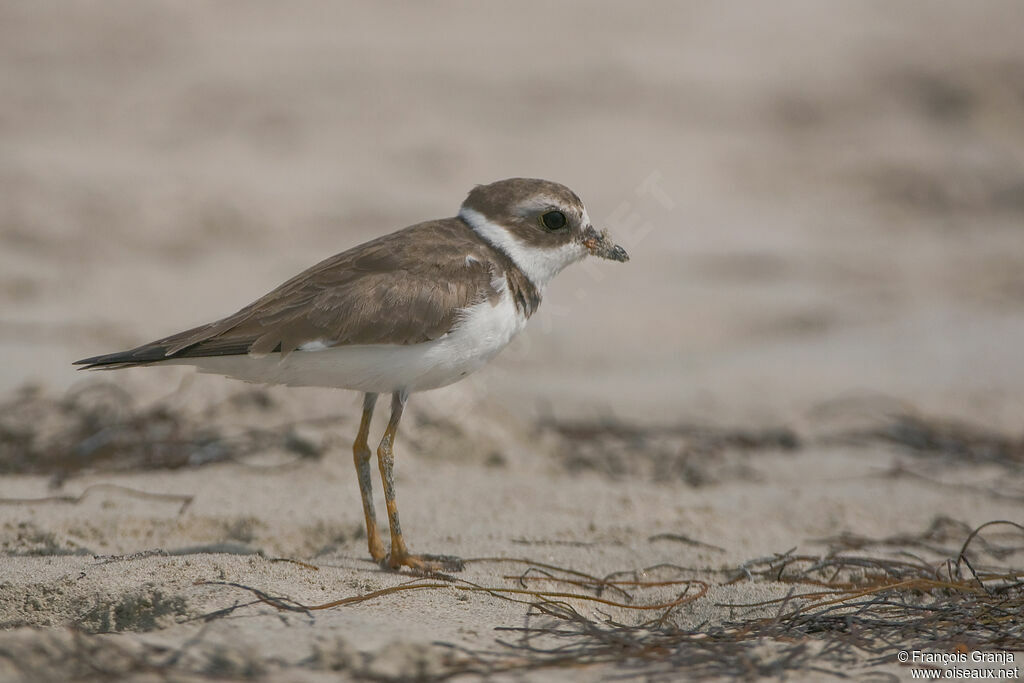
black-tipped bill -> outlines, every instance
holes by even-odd
[[[629,260],[629,256],[623,247],[614,243],[611,239],[607,230],[598,233],[593,227],[588,227],[584,232],[584,238],[582,242],[591,255],[614,261],[625,262]]]

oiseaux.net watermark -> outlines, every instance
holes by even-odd
[[[1007,651],[935,652],[919,650],[900,650],[897,654],[897,661],[910,665],[910,676],[912,680],[1016,680],[1021,678],[1020,667],[1016,665],[1015,653]]]

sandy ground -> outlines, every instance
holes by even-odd
[[[77,358],[128,347],[227,314],[320,258],[414,221],[453,214],[471,185],[514,175],[546,177],[571,185],[632,254],[630,264],[587,263],[559,276],[530,329],[489,368],[457,386],[417,396],[398,443],[398,488],[403,527],[414,549],[472,558],[523,557],[601,576],[667,563],[694,568],[686,577],[711,582],[707,595],[672,612],[675,627],[696,630],[766,611],[725,606],[786,595],[787,586],[767,580],[724,583],[746,561],[782,552],[825,553],[828,537],[922,534],[938,519],[963,524],[942,543],[955,552],[969,528],[993,519],[1024,521],[1023,463],[929,442],[914,451],[879,436],[898,413],[960,427],[1015,454],[1024,412],[1024,7],[1019,3],[726,3],[433,5],[114,2],[0,5],[0,377],[5,410],[0,522],[0,679],[251,677],[278,681],[445,676],[480,652],[501,652],[530,611],[526,605],[452,587],[404,592],[319,612],[288,612],[262,603],[202,619],[253,598],[231,581],[310,606],[395,586],[413,577],[380,571],[367,559],[358,494],[348,450],[358,413],[357,398],[338,391],[269,389],[250,405],[244,385],[171,368],[84,377],[69,366]],[[20,416],[27,382],[52,398],[112,380],[144,411],[160,405],[191,423],[236,436],[257,427],[296,432],[315,458],[278,444],[231,461],[177,469],[28,468],[12,436],[20,426],[51,435],[58,406]],[[470,562],[460,578],[486,586],[512,586],[523,565]],[[539,669],[506,677],[592,679],[643,671],[609,663],[580,669]],[[859,677],[881,668],[904,678],[907,669],[865,658],[830,669]],[[769,646],[752,661],[773,662]]]

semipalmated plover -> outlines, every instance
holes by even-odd
[[[473,188],[456,217],[420,223],[354,247],[313,266],[231,316],[125,351],[76,361],[88,369],[109,369],[157,364],[182,364],[252,382],[343,388],[364,392],[362,418],[353,448],[371,556],[394,570],[404,565],[419,570],[452,569],[456,559],[410,554],[402,538],[393,477],[393,444],[409,393],[450,385],[483,366],[512,340],[539,306],[545,286],[564,268],[589,254],[616,261],[628,261],[626,251],[594,228],[580,198],[565,186],[547,180],[512,178]],[[390,526],[391,551],[386,553],[378,531],[373,505],[368,430],[379,393],[392,393],[392,412],[377,452]]]

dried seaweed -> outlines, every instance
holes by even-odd
[[[706,582],[681,576],[686,570],[666,565],[648,568],[637,572],[620,572],[604,577],[521,558],[476,558],[467,560],[466,564],[526,565],[522,573],[503,577],[513,583],[502,586],[486,586],[453,576],[440,574],[427,575],[370,593],[352,596],[316,605],[304,605],[288,597],[272,595],[253,587],[234,582],[204,581],[199,585],[224,586],[243,590],[253,595],[255,599],[197,617],[205,621],[226,617],[240,609],[261,604],[283,611],[310,615],[314,612],[379,600],[407,591],[437,590],[484,594],[499,599],[528,605],[529,610],[553,616],[573,617],[590,624],[576,606],[587,604],[607,609],[641,613],[654,612],[659,615],[643,624],[660,624],[675,610],[704,596],[709,587]],[[554,662],[515,654],[505,646],[503,652],[473,652],[448,643],[434,644],[451,650],[453,656],[447,657],[444,671],[430,677],[420,676],[424,680],[441,680],[468,673],[485,674],[562,666],[561,660]],[[640,593],[661,589],[669,591],[668,596],[655,600],[642,600]],[[357,668],[347,670],[354,677],[363,678],[363,672]],[[538,583],[552,584],[550,588],[527,587]],[[581,666],[599,662],[577,662]],[[498,646],[506,645],[499,639]]]
[[[901,412],[889,416],[878,426],[846,432],[837,436],[833,440],[862,445],[884,443],[896,446],[918,455],[937,458],[948,464],[994,464],[1015,469],[1024,468],[1024,435],[1017,436],[1004,434],[991,429],[960,420],[953,420],[922,416],[907,412]]]
[[[483,584],[445,575],[423,576],[376,591],[310,606],[242,583],[210,582],[205,585],[247,592],[252,598],[198,617],[206,622],[260,606],[312,620],[317,611],[388,599],[398,593],[423,590],[482,595],[527,606],[522,626],[498,628],[494,646],[474,651],[449,643],[435,643],[445,654],[421,679],[440,680],[462,674],[490,674],[600,665],[602,673],[650,680],[707,677],[783,677],[789,672],[846,677],[895,663],[896,651],[909,645],[925,650],[1024,650],[1024,570],[1009,564],[1024,551],[1024,526],[1002,519],[977,528],[940,516],[920,534],[894,533],[877,538],[847,533],[815,541],[827,548],[822,554],[788,551],[725,568],[663,566],[599,576],[522,558],[478,558],[469,562],[519,567]],[[319,451],[288,444],[288,430],[252,430],[234,434],[165,405],[139,406],[113,384],[95,384],[56,400],[27,390],[0,408],[0,471],[72,475],[79,472],[184,467],[241,458],[264,449],[284,449],[298,457],[317,456]],[[716,464],[728,457],[762,450],[789,451],[802,447],[801,439],[787,429],[757,431],[685,426],[650,428],[610,423],[547,423],[544,428],[560,440],[563,467],[596,470],[611,476],[675,477],[697,484],[714,480]],[[142,645],[120,648],[77,633],[61,644],[64,670],[48,678],[115,680],[143,671],[158,679],[228,675],[242,678],[263,675],[269,663],[241,654],[197,647],[204,656],[187,662],[183,652]],[[842,441],[865,445],[890,444],[945,464],[990,463],[1014,470],[1024,464],[1024,440],[974,426],[899,414],[877,427],[841,435]],[[679,626],[679,609],[707,594],[706,576],[720,576],[723,583],[789,584],[789,593],[767,601],[718,604],[732,611],[729,618],[686,628]],[[354,678],[383,678],[358,657],[347,657],[330,665]],[[116,492],[186,505],[189,498],[120,488]],[[2,501],[10,504],[79,502],[83,495]],[[671,541],[720,550],[685,536],[659,533],[648,542]],[[132,556],[97,561],[133,561]],[[528,545],[553,543],[522,539]]]
[[[13,680],[34,681],[91,681],[146,680],[171,681],[194,680],[253,680],[261,678],[267,671],[267,662],[250,652],[222,644],[203,642],[203,631],[179,648],[153,642],[123,639],[116,636],[91,634],[76,630],[16,634],[0,644],[0,657],[19,677]]]
[[[985,557],[1011,554],[1020,548],[981,541],[980,531],[997,525],[1024,532],[1024,526],[997,520],[971,531],[958,552],[941,560],[905,559],[844,554],[840,548],[824,556],[781,554],[748,562],[738,569],[731,581],[779,581],[793,584],[793,590],[783,598],[763,603],[745,603],[730,606],[743,609],[778,605],[775,617],[732,621],[691,630],[676,629],[662,617],[631,625],[591,619],[570,608],[542,603],[533,604],[525,626],[512,630],[519,638],[502,642],[509,652],[491,653],[488,672],[503,670],[502,666],[527,669],[605,664],[616,666],[624,677],[641,676],[648,680],[673,679],[684,673],[687,678],[783,676],[787,671],[848,676],[853,666],[865,668],[896,662],[896,652],[908,646],[941,651],[959,649],[1016,650],[1024,648],[1024,570],[980,565]],[[907,545],[928,550],[935,540],[949,540],[948,530],[964,526],[941,518],[919,537],[900,535],[882,539],[846,536],[830,540],[831,545],[873,546],[903,555]]]
[[[1024,650],[1024,570],[992,564],[990,559],[1015,554],[1021,547],[997,542],[995,531],[1006,529],[1017,543],[1024,526],[1000,519],[970,530],[957,521],[940,517],[921,535],[903,534],[877,539],[847,535],[825,540],[832,549],[824,555],[783,553],[752,560],[733,570],[726,582],[781,582],[793,585],[787,596],[762,602],[719,605],[744,610],[771,608],[774,616],[732,620],[685,629],[673,625],[672,614],[680,607],[706,595],[707,583],[686,578],[693,570],[667,565],[601,577],[524,559],[482,558],[466,562],[517,563],[526,567],[520,574],[504,576],[512,585],[484,586],[450,576],[426,576],[367,594],[307,606],[236,583],[217,583],[249,591],[257,599],[204,617],[217,618],[242,607],[261,604],[304,613],[381,600],[402,591],[437,590],[481,593],[529,606],[523,627],[500,627],[494,649],[469,650],[450,643],[434,643],[448,650],[444,669],[427,680],[440,680],[467,673],[480,675],[585,666],[614,667],[617,677],[657,680],[710,677],[780,677],[796,672],[846,678],[856,670],[897,663],[896,653],[912,644],[917,649],[948,651],[955,649]],[[683,589],[670,600],[644,600],[649,593],[665,585]],[[955,532],[962,541],[960,548],[941,558],[934,544],[952,540]],[[880,549],[879,555],[847,554],[850,548],[870,548]],[[594,617],[581,605],[605,606],[604,616]],[[931,559],[909,555],[907,547],[934,555]],[[627,615],[649,613],[653,616],[636,622]],[[347,672],[359,678],[358,668]],[[983,530],[994,538],[982,539]]]
[[[786,426],[759,430],[721,428],[704,425],[683,424],[656,426],[640,426],[615,420],[595,421],[547,421],[541,423],[541,428],[556,437],[558,444],[557,455],[563,467],[570,471],[594,471],[612,478],[638,476],[657,481],[681,480],[697,487],[729,479],[755,479],[756,475],[743,455],[763,451],[785,452],[799,450],[806,440]],[[935,458],[948,465],[993,464],[1016,470],[1024,469],[1024,435],[1012,435],[960,420],[951,420],[915,414],[904,405],[894,412],[885,411],[876,425],[821,436],[824,445],[838,443],[872,447],[882,444],[898,447],[918,456]]]
[[[784,427],[757,430],[721,428],[697,425],[640,426],[616,421],[549,421],[541,423],[541,428],[558,439],[559,447],[556,453],[563,467],[570,471],[594,471],[609,477],[639,476],[654,481],[684,481],[693,486],[701,486],[732,478],[753,479],[756,475],[742,459],[728,459],[727,455],[766,451],[794,451],[803,446],[800,437],[791,429]]]
[[[133,471],[190,467],[225,461],[240,461],[250,455],[276,449],[300,458],[320,457],[325,449],[304,436],[297,423],[274,428],[233,429],[217,425],[209,419],[198,420],[184,409],[173,407],[168,401],[141,406],[126,392],[112,382],[93,382],[56,398],[36,388],[25,387],[0,406],[0,474],[44,474],[53,476],[59,481],[83,472]],[[257,391],[249,390],[228,398],[229,402],[247,401],[258,408],[270,406],[267,396],[260,398]]]
[[[991,561],[1017,553],[1024,526],[1000,519],[970,530],[957,521],[940,517],[920,535],[898,534],[876,539],[846,534],[825,541],[830,548],[823,556],[785,552],[752,560],[726,571],[725,582],[784,582],[793,587],[786,596],[762,602],[727,605],[738,610],[759,610],[762,615],[680,629],[672,620],[679,609],[706,596],[707,583],[689,578],[695,570],[668,565],[598,576],[524,558],[476,558],[467,563],[521,567],[518,572],[504,575],[505,584],[487,586],[447,575],[417,576],[380,590],[311,606],[237,582],[210,581],[203,585],[244,591],[253,598],[196,618],[207,623],[249,608],[267,606],[282,614],[297,614],[312,621],[316,612],[383,600],[410,591],[473,593],[527,605],[523,626],[498,628],[494,646],[479,650],[437,641],[415,663],[417,680],[438,681],[465,674],[488,675],[599,666],[602,676],[657,681],[714,677],[744,678],[800,676],[862,677],[896,662],[896,652],[909,646],[930,651],[1017,650],[1024,648],[1024,572]],[[25,649],[0,645],[0,658],[9,660],[30,680],[43,674],[73,680],[118,680],[144,672],[158,680],[228,677],[249,678],[271,675],[275,667],[297,664],[264,660],[256,653],[224,650],[224,646],[202,642],[203,629],[179,649],[139,642],[121,644],[74,632],[70,637],[46,636],[32,647],[61,652],[59,658],[35,658],[53,670],[28,670]],[[403,680],[374,669],[374,655],[345,650],[334,653],[320,650],[297,665],[342,672],[357,680]],[[937,553],[956,537],[962,542],[944,557]],[[907,548],[917,549],[931,558],[908,555]]]

